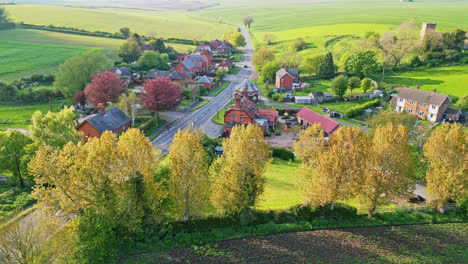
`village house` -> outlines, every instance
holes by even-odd
[[[180,62],[175,69],[175,71],[185,76],[189,79],[191,79],[195,76],[197,72],[196,70],[195,63],[189,58],[190,59],[185,59],[181,61]]]
[[[141,44],[140,47],[141,52],[151,51],[153,50],[153,46],[149,44]]]
[[[223,61],[219,63],[217,67],[218,69],[221,68],[225,70],[226,71],[228,71],[232,69],[233,65],[232,61],[228,59],[224,59]]]
[[[224,119],[225,125],[225,136],[229,136],[232,128],[237,125],[243,125],[252,124],[260,126],[263,132],[264,133],[270,130],[275,129],[278,117],[278,111],[274,109],[258,109],[255,104],[257,102],[259,93],[259,88],[249,80],[245,80],[243,84],[235,90],[235,104],[225,111]]]
[[[336,99],[336,97],[332,94],[328,92],[324,92],[318,91],[320,92],[311,92],[308,96],[312,99],[312,103],[317,104],[319,104],[325,101],[332,101]]]
[[[179,82],[187,79],[187,77],[179,72],[163,71],[155,69],[148,71],[148,73],[142,77],[145,80],[153,79],[161,77],[165,78],[170,77],[171,81],[175,82]]]
[[[83,132],[83,138],[85,141],[92,137],[100,138],[102,134],[106,131],[110,131],[117,134],[131,127],[131,119],[117,107],[113,107],[107,110],[105,108],[102,104],[99,104],[98,109],[98,113],[85,117],[80,123],[77,128],[77,130]]]
[[[448,95],[437,93],[435,89],[432,92],[409,88],[405,87],[406,88],[401,88],[399,94],[394,95],[391,101],[395,105],[394,112],[405,112],[410,114],[415,115],[420,119],[427,120],[433,122],[439,122],[446,118],[445,112],[448,108],[451,102],[451,101]]]
[[[231,56],[232,52],[232,44],[226,41],[216,40],[215,40],[208,43],[203,43],[199,45],[196,49],[196,52],[200,52],[207,51],[216,56]]]
[[[210,89],[213,87],[214,83],[212,78],[205,76],[203,76],[197,80],[197,84],[202,85],[207,88]]]
[[[310,126],[314,124],[320,124],[325,133],[326,138],[327,137],[333,134],[340,127],[339,123],[333,120],[314,112],[311,109],[304,107],[297,113],[297,121],[299,125],[304,126]]]
[[[299,73],[297,69],[289,69],[284,67],[284,64],[281,69],[276,72],[276,78],[275,87],[278,89],[283,89],[287,91],[294,90],[300,88],[300,85],[298,81]]]
[[[133,78],[131,70],[129,67],[119,67],[117,68],[107,69],[103,71],[113,72],[117,74],[126,86],[128,86],[133,80]]]

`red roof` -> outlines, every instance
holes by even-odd
[[[330,135],[339,128],[339,124],[335,121],[325,117],[309,109],[309,108],[304,107],[297,113],[297,117],[299,117],[311,124],[313,124],[317,123],[321,124],[322,129]]]
[[[267,109],[259,108],[258,111],[258,116],[261,117],[267,117],[269,120],[269,122],[275,122],[277,117],[278,117],[278,111],[275,109]]]

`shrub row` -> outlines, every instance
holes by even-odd
[[[285,148],[273,147],[271,147],[272,155],[272,157],[276,157],[287,161],[294,161],[295,157],[293,152]]]
[[[28,92],[18,93],[16,97],[16,101],[22,103],[36,103],[45,101],[51,98],[61,99],[63,97],[61,93],[54,90],[46,89],[40,89],[38,90],[33,90]]]
[[[355,106],[346,110],[344,114],[345,117],[350,118],[357,116],[361,114],[363,110],[379,105],[380,102],[379,99],[374,99],[374,100],[364,103],[365,104]]]
[[[155,124],[156,119],[157,118],[154,117],[150,118],[145,122],[141,124],[138,128],[143,131],[153,128]]]

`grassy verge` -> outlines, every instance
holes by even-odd
[[[17,214],[13,217],[4,223],[3,222],[0,226],[0,232],[11,226],[13,224],[35,210],[34,207],[32,207],[25,210],[24,210]]]
[[[224,125],[224,120],[225,108],[223,107],[214,117],[213,115],[212,121],[218,124],[223,125]]]
[[[215,92],[212,96],[214,97],[216,96],[224,90],[231,82],[232,81],[227,81],[224,85]]]
[[[207,99],[208,100],[205,100],[197,105],[197,106],[191,109],[190,111],[194,111],[204,106],[211,101]]]

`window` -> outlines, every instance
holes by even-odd
[[[421,108],[422,107],[426,107],[426,104],[424,103],[420,103]]]
[[[411,109],[407,109],[408,114],[409,113],[412,113],[414,111]]]
[[[230,115],[230,119],[233,120],[234,120],[234,114],[232,112]]]
[[[398,101],[403,102],[405,100],[403,98],[399,98]]]
[[[241,113],[240,117],[240,121],[243,121],[243,115]]]
[[[418,115],[419,113],[419,116],[424,116],[424,112],[423,111],[419,111]]]
[[[413,105],[414,103],[414,101],[410,100],[409,99],[408,104]]]
[[[434,115],[435,114],[430,114],[431,119]]]
[[[436,106],[434,105],[431,106],[432,109],[436,109]]]

